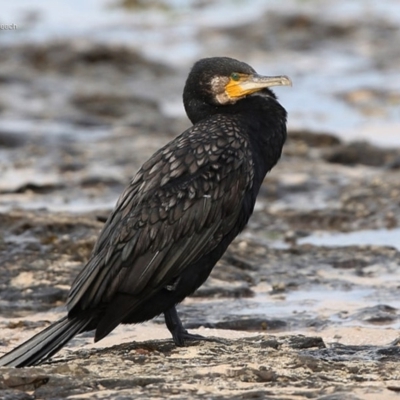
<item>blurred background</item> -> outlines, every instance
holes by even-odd
[[[189,69],[198,58],[223,54],[247,62],[262,74],[284,74],[291,77],[294,87],[275,90],[289,113],[289,128],[331,133],[345,140],[367,140],[385,147],[400,145],[400,7],[398,0],[337,0],[300,0],[296,1],[260,0],[95,0],[75,1],[47,0],[38,1],[20,0],[15,2],[2,2],[0,18],[0,190],[3,194],[0,205],[4,209],[16,204],[37,207],[43,206],[41,196],[19,199],[15,192],[41,187],[40,192],[82,179],[87,188],[83,196],[63,194],[63,198],[46,196],[46,206],[58,209],[84,209],[90,196],[89,186],[99,179],[109,184],[102,192],[96,191],[88,207],[112,206],[116,194],[143,160],[164,142],[179,133],[189,125],[182,106],[181,93]]]

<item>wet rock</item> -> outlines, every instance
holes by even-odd
[[[281,346],[281,342],[280,342],[277,340],[272,338],[270,339],[266,339],[262,338],[264,339],[260,342],[260,347],[263,348],[268,348],[268,347],[272,348],[276,350]]]
[[[134,112],[138,115],[145,113],[156,114],[160,114],[157,103],[133,96],[126,95],[115,93],[99,93],[90,94],[78,93],[71,100],[72,104],[81,111],[103,118],[120,118]]]
[[[221,281],[214,278],[210,278],[206,283],[193,294],[193,297],[202,297],[227,298],[234,297],[232,298],[250,297],[254,296],[254,293],[247,284],[240,283],[241,281],[239,280],[233,283],[229,283],[226,281]]]
[[[398,360],[400,355],[400,347],[396,346],[387,346],[389,347],[385,347],[376,349],[376,354],[380,361]]]
[[[0,390],[0,398],[4,400],[34,400],[36,396],[17,390]]]
[[[336,136],[332,134],[324,132],[317,132],[306,130],[290,130],[288,133],[288,146],[292,142],[299,143],[303,143],[309,147],[324,148],[330,148],[338,145],[343,142]]]
[[[44,302],[47,304],[55,304],[59,302],[64,302],[68,295],[69,289],[64,288],[64,289],[56,287],[49,287],[41,285],[31,287],[32,291],[32,296],[28,296],[34,301],[40,302]]]
[[[18,193],[31,192],[45,194],[51,193],[53,191],[64,188],[62,184],[47,184],[45,183],[41,184],[31,183],[27,183],[15,189],[13,192]]]
[[[108,389],[119,389],[117,390],[128,388],[126,389],[136,386],[146,387],[146,386],[157,383],[157,384],[165,382],[165,379],[153,377],[138,376],[140,377],[135,377],[131,379],[102,379],[97,381],[96,383]]]
[[[326,348],[326,346],[321,337],[307,337],[300,335],[290,339],[289,344],[292,348],[297,349],[304,349],[316,347],[321,348]]]
[[[16,321],[12,321],[7,324],[7,328],[10,329],[23,329],[23,330],[27,329],[34,330],[34,329],[43,327],[43,322],[41,321],[33,321],[20,320]]]
[[[334,148],[340,144],[341,140],[333,134],[322,132],[317,132],[306,130],[292,130],[288,132],[288,137],[284,149],[284,155],[287,156],[311,159],[320,158],[322,153],[326,150]]]
[[[93,187],[103,185],[113,186],[117,186],[123,184],[117,179],[112,177],[108,177],[92,175],[93,176],[88,176],[83,179],[82,178],[81,185],[84,189],[85,188]]]
[[[390,324],[398,320],[400,317],[399,313],[397,309],[388,305],[380,304],[372,307],[367,307],[350,316],[351,319],[359,320],[367,322],[373,324],[381,325],[382,324]]]
[[[39,388],[40,386],[45,385],[49,382],[49,376],[41,374],[32,374],[25,370],[26,371],[20,371],[13,373],[6,373],[1,376],[0,381],[0,388],[2,389],[6,388],[11,389],[15,389],[23,391],[31,391]]]
[[[0,131],[0,147],[7,148],[16,148],[20,147],[24,145],[28,139],[28,135],[21,133],[14,132]]]
[[[332,264],[333,267],[339,269],[352,269],[361,270],[368,265],[366,261],[362,259],[350,258],[351,259],[346,259],[334,261]]]
[[[49,306],[56,306],[63,305],[67,298],[69,289],[51,288],[40,285],[32,284],[30,287],[23,290],[13,287],[5,288],[3,299],[6,301],[11,303],[19,301],[19,306],[23,309],[34,310],[39,311],[48,309]],[[6,312],[6,305],[4,304],[3,309],[4,315]],[[12,306],[10,303],[8,312],[12,310]],[[16,311],[19,307],[15,307]]]
[[[393,165],[393,163],[398,157],[398,152],[394,150],[383,149],[374,146],[366,142],[351,142],[353,143],[338,146],[331,150],[325,153],[324,158],[327,162],[349,165],[356,165],[358,164],[379,167],[377,166]]]
[[[104,65],[111,65],[123,71],[131,72],[143,66],[150,71],[151,67],[156,74],[164,74],[168,68],[159,64],[150,62],[144,59],[140,54],[125,46],[120,46],[96,43],[92,43],[89,41],[56,41],[52,43],[40,44],[5,49],[9,57],[21,53],[24,61],[39,71],[53,70],[64,73],[70,73],[81,69]]]
[[[317,400],[361,400],[360,398],[356,396],[346,392],[340,392],[342,393],[337,393],[329,395],[325,395],[317,398]]]
[[[251,271],[255,271],[259,270],[260,266],[244,258],[237,254],[234,254],[228,251],[224,258],[226,261],[235,267],[244,270]]]
[[[304,232],[307,230],[319,230],[323,229],[330,230],[343,230],[343,227],[351,224],[354,220],[354,214],[349,211],[340,209],[339,210],[331,209],[323,209],[319,210],[313,210],[312,212],[304,211],[296,211],[290,210],[280,211],[278,215],[284,218],[293,228]]]
[[[217,322],[213,324],[206,324],[204,325],[221,329],[227,329],[249,331],[278,330],[283,329],[287,326],[287,322],[282,320],[276,319],[269,319],[261,317],[252,317],[234,316],[230,316],[228,320],[222,321]]]

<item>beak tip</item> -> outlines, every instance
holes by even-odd
[[[293,85],[292,81],[289,77],[285,75],[286,76],[282,76],[282,83],[283,85],[292,87]]]

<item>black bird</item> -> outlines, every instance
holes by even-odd
[[[274,167],[280,157],[286,137],[286,112],[269,87],[292,84],[288,77],[283,76],[267,77],[258,75],[249,65],[227,57],[204,58],[195,63],[187,79],[183,94],[185,111],[194,125],[156,152],[141,168],[122,194],[102,230],[89,260],[72,285],[67,302],[68,314],[0,359],[0,366],[22,367],[38,364],[55,354],[76,334],[95,329],[95,341],[99,341],[120,324],[143,322],[163,313],[166,324],[177,346],[183,346],[186,340],[200,340],[206,338],[188,333],[184,328],[177,314],[176,305],[202,285],[233,239],[242,231],[252,214],[257,195],[266,173]]]

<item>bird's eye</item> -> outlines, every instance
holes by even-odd
[[[235,81],[239,81],[240,77],[240,74],[238,73],[232,73],[231,75],[231,79]]]

